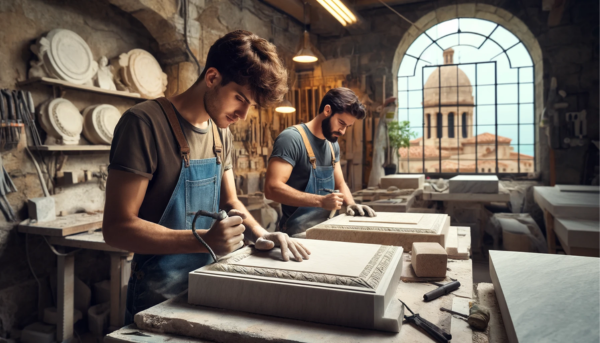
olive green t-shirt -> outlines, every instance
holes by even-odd
[[[138,215],[142,219],[158,223],[168,203],[177,183],[182,165],[182,159],[177,142],[167,118],[157,101],[146,101],[136,105],[123,114],[115,130],[111,146],[109,170],[113,169],[131,172],[145,177],[149,179],[148,187]],[[200,129],[194,126],[186,120],[176,111],[181,126],[191,150],[190,159],[204,159],[216,157],[213,151],[213,138],[212,123],[205,129]],[[223,172],[232,168],[232,154],[233,138],[229,129],[219,129],[223,148]]]

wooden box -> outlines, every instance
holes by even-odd
[[[376,217],[354,217],[343,214],[326,221],[306,231],[306,237],[310,239],[392,245],[402,246],[405,251],[411,251],[413,242],[436,242],[445,247],[446,241],[446,236],[450,226],[450,217],[444,214],[401,213],[385,212],[379,212]]]
[[[403,307],[396,297],[402,266],[402,248],[389,246],[309,240],[301,241],[311,252],[310,259],[299,263],[292,260],[285,262],[281,260],[281,251],[277,248],[266,252],[247,247],[228,255],[216,263],[205,266],[189,274],[188,303],[193,304],[336,325],[395,332],[399,332],[403,318]]]

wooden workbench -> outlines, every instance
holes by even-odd
[[[48,243],[57,246],[58,250],[66,251],[65,247],[105,251],[110,255],[111,264],[110,269],[110,327],[115,330],[123,326],[127,285],[130,273],[130,253],[110,246],[105,243],[101,232],[96,230],[102,226],[102,214],[89,215],[85,214],[77,214],[63,217],[58,217],[56,221],[43,223],[31,223],[27,221],[20,224],[18,231],[29,234],[36,234],[44,236]],[[70,254],[66,256],[57,256],[57,309],[58,317],[56,338],[58,342],[68,342],[73,340],[74,286],[75,254]]]
[[[403,325],[399,334],[377,331],[348,328],[247,313],[224,310],[187,304],[187,294],[185,293],[145,311],[148,317],[161,322],[161,314],[182,319],[172,326],[173,333],[156,333],[138,329],[134,325],[123,328],[106,336],[104,342],[109,343],[156,342],[203,342],[207,341],[228,342],[250,342],[267,341],[292,342],[434,342],[428,336],[409,324]],[[440,311],[440,307],[452,308],[454,297],[469,301],[473,295],[472,260],[449,260],[447,276],[459,280],[462,285],[457,291],[427,303],[423,301],[423,295],[438,286],[428,283],[408,283],[400,282],[396,293],[397,297],[406,303],[411,310],[458,337],[473,336],[472,331],[466,326],[455,325],[452,329],[450,325],[452,316],[448,313]]]

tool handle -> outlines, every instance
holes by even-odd
[[[452,339],[452,335],[447,333],[443,330],[427,320],[423,318],[418,314],[413,315],[415,316],[410,317],[413,323],[424,330],[428,334],[436,341],[442,343],[448,343]]]
[[[459,288],[460,286],[460,282],[458,281],[452,281],[437,288],[425,294],[423,297],[426,302],[429,301],[439,298],[441,296],[448,294],[453,291]]]

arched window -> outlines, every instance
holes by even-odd
[[[427,114],[426,116],[427,120],[427,137],[428,139],[431,138],[431,114]]]
[[[454,138],[455,136],[454,117],[454,112],[453,114],[452,112],[448,114],[448,137],[450,138]]]
[[[415,132],[425,138],[447,138],[441,147],[460,147],[455,156],[446,156],[439,159],[439,163],[456,158],[475,159],[475,166],[485,149],[475,136],[484,135],[489,138],[494,137],[493,146],[499,137],[509,138],[514,152],[535,157],[535,87],[542,82],[536,82],[533,59],[523,42],[505,27],[489,20],[461,17],[438,23],[424,31],[406,48],[399,46],[400,58],[397,72],[398,110],[398,119],[409,121]],[[498,166],[501,153],[483,172],[500,172],[503,168]],[[535,170],[537,165],[533,162],[531,168],[520,162],[515,170],[519,173],[526,172],[525,168]],[[460,149],[462,143],[475,144],[475,153],[469,149]],[[439,112],[443,112],[448,118],[445,124]],[[425,164],[425,159],[409,163]],[[443,108],[453,111],[453,116]],[[452,138],[462,138],[458,142]],[[433,164],[429,169],[434,171]]]

